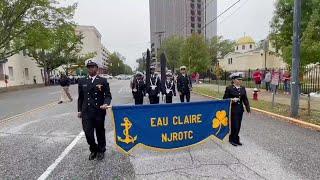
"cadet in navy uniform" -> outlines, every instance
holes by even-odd
[[[229,137],[229,142],[234,146],[240,145],[241,147],[242,143],[240,141],[239,134],[241,126],[241,124],[243,116],[244,108],[243,106],[245,106],[247,112],[250,113],[250,107],[249,102],[247,96],[245,87],[241,86],[242,82],[242,78],[239,74],[235,73],[231,75],[232,81],[232,85],[228,86],[225,91],[225,93],[223,97],[223,99],[230,99],[232,100],[231,105],[231,133]]]
[[[79,79],[78,90],[79,95],[78,102],[78,117],[82,119],[83,130],[84,130],[87,141],[90,146],[91,153],[89,156],[89,160],[92,160],[96,158],[101,161],[104,157],[104,153],[106,150],[105,123],[106,110],[111,102],[112,96],[111,96],[109,84],[106,79],[101,77],[97,75],[98,70],[98,66],[94,61],[88,60],[87,65],[89,76],[85,78]],[[97,142],[96,144],[94,132],[96,131]]]
[[[143,99],[145,95],[146,87],[143,77],[143,74],[141,72],[137,72],[133,79],[131,83],[132,93],[135,100],[135,105],[139,105],[143,104]]]
[[[147,95],[149,96],[150,104],[159,104],[160,98],[161,85],[161,81],[159,77],[155,72],[155,68],[156,67],[152,66],[150,68],[150,83],[147,88]]]
[[[180,74],[177,79],[177,87],[180,97],[181,102],[184,102],[185,99],[185,97],[187,102],[190,102],[190,91],[192,91],[192,84],[190,76],[187,75],[186,70],[186,66],[181,66],[180,69]]]
[[[162,90],[162,94],[164,95],[166,99],[165,99],[166,101],[164,102],[168,103],[172,103],[172,97],[175,96],[176,96],[176,91],[175,84],[173,78],[172,73],[168,72],[166,75],[166,80],[163,84]]]

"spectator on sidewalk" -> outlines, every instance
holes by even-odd
[[[291,76],[289,71],[285,71],[283,75],[282,79],[284,83],[284,92],[285,90],[284,94],[288,94],[289,96],[290,92],[290,82]]]
[[[274,70],[273,69],[271,83],[271,88],[273,93],[277,94],[277,92],[280,80],[280,73],[278,69]]]
[[[256,88],[259,89],[261,88],[262,74],[260,70],[259,69],[255,69],[257,70],[253,73],[253,78],[255,82]]]
[[[66,101],[72,102],[73,100],[69,92],[70,80],[67,76],[63,74],[64,75],[61,75],[60,81],[60,85],[62,88],[60,100],[58,103],[59,104],[63,103],[64,102],[68,102]]]
[[[33,78],[34,85],[35,84],[37,84],[36,77],[35,75]]]
[[[271,72],[267,69],[266,72],[264,79],[265,84],[266,88],[266,91],[271,91],[271,89],[270,85],[272,76]]]
[[[198,72],[196,74],[196,84],[199,84],[199,80],[200,76]]]

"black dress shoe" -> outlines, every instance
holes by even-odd
[[[239,145],[235,143],[230,141],[229,143],[234,146],[235,146]]]
[[[240,142],[235,143],[240,146],[244,145]]]
[[[97,153],[96,152],[92,152],[89,156],[89,160],[93,160],[97,157]]]
[[[97,160],[103,160],[104,158],[104,153],[99,153],[98,151],[97,156]]]

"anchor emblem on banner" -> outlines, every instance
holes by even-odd
[[[132,143],[133,143],[137,140],[137,136],[133,137],[129,134],[129,130],[131,129],[132,125],[131,121],[127,118],[124,118],[124,123],[121,123],[121,126],[124,127],[123,134],[125,137],[124,139],[118,136],[117,139],[119,141],[127,144]]]

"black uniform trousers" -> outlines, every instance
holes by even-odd
[[[97,110],[92,108],[91,108],[85,113],[87,114],[83,114],[82,119],[83,130],[84,130],[87,141],[90,147],[90,151],[93,152],[100,152],[102,153],[106,151],[106,146],[105,127],[105,116],[97,114]],[[97,144],[95,140],[94,132],[96,132],[97,142]]]
[[[242,104],[240,105],[232,105],[231,110],[231,133],[229,137],[229,141],[232,142],[236,143],[240,143],[239,133],[241,128],[241,126],[243,115],[244,110],[243,109]]]
[[[180,100],[182,103],[185,102],[185,98],[186,100],[186,102],[190,102],[190,92],[186,92],[188,93],[181,93],[180,98]]]
[[[142,94],[141,96],[137,95],[135,96],[134,97],[135,101],[135,105],[142,105],[143,104],[143,100],[144,96]]]
[[[172,103],[172,96],[168,96],[167,94],[166,99],[166,103]]]
[[[160,100],[160,97],[156,95],[154,96],[149,96],[150,104],[159,104]]]

